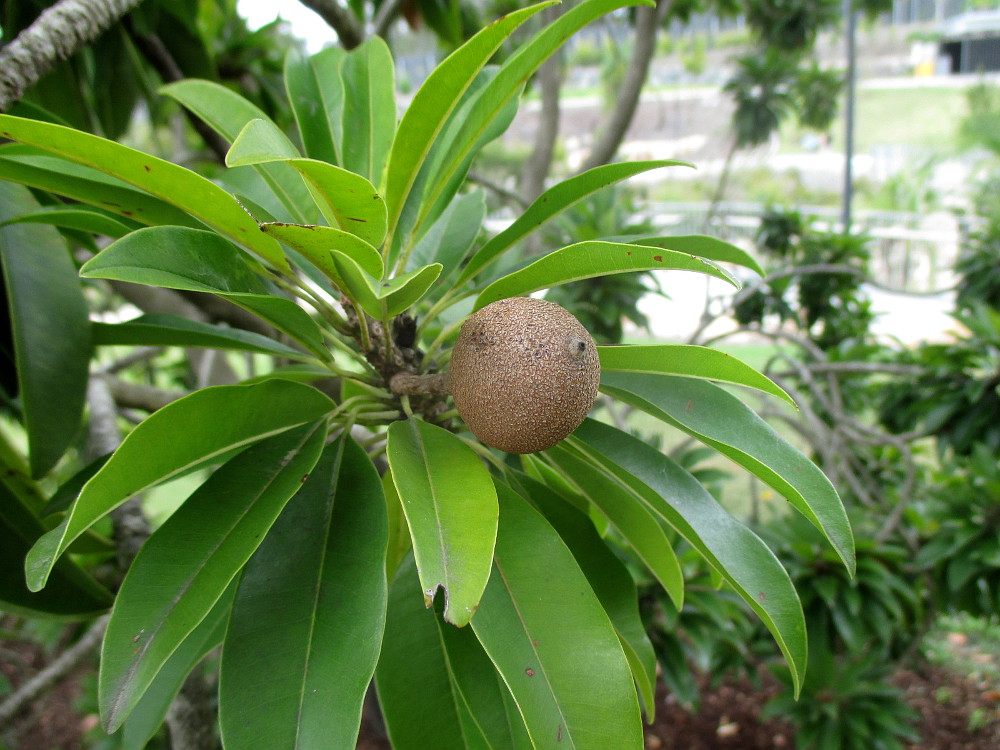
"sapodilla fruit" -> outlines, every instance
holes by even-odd
[[[592,337],[574,316],[559,305],[540,299],[517,297],[497,301],[475,312],[463,325],[454,347],[450,369],[450,388],[457,410],[473,434],[486,445],[509,453],[526,454],[547,449],[564,439],[584,421],[596,398],[600,379],[600,367],[597,350]]]

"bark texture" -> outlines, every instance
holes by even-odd
[[[343,47],[348,50],[355,48],[363,42],[365,38],[364,30],[350,10],[333,0],[300,0],[301,4],[317,13],[337,34]]]
[[[562,71],[563,55],[560,47],[538,70],[537,79],[541,95],[541,111],[531,155],[524,165],[519,183],[520,192],[524,200],[530,203],[543,192],[546,179],[550,170],[559,129],[560,108],[559,101],[563,75]],[[561,13],[561,5],[545,9],[542,13],[546,24],[554,22]]]
[[[138,5],[143,0],[62,0],[44,11],[8,45],[0,50],[0,111],[5,111],[57,63],[68,58],[94,40],[110,27],[122,16]]]
[[[626,75],[616,98],[615,104],[598,138],[580,169],[584,171],[610,162],[615,156],[634,117],[655,50],[656,36],[674,0],[657,0],[656,7],[643,6],[637,9],[633,49]]]

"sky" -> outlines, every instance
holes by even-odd
[[[336,42],[336,35],[318,15],[297,1],[257,0],[238,0],[238,11],[246,18],[251,29],[256,29],[274,20],[279,15],[291,24],[293,34],[304,39],[310,52],[319,51],[327,42]]]

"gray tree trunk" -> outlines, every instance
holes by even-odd
[[[608,163],[614,158],[634,117],[655,50],[657,34],[674,0],[657,0],[657,7],[642,6],[637,10],[633,50],[625,78],[616,98],[615,104],[600,132],[599,137],[581,167],[583,171]]]
[[[537,78],[541,96],[541,108],[538,126],[531,154],[523,167],[519,183],[519,190],[524,201],[531,202],[543,192],[546,179],[550,171],[559,130],[560,108],[559,100],[562,83],[562,68],[563,58],[561,48],[547,60],[539,69]],[[542,11],[545,23],[550,23],[557,19],[561,11],[558,5]]]
[[[122,16],[138,5],[143,0],[62,0],[44,11],[8,45],[0,49],[0,111],[5,111],[58,62],[66,59],[87,45],[110,27]]]

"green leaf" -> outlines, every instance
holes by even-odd
[[[616,634],[606,614],[569,550],[541,515],[507,486],[497,485],[501,517],[497,539],[494,569],[471,627],[503,677],[518,706],[535,748],[590,750],[640,750],[643,746],[641,721],[630,669]]]
[[[119,345],[200,347],[254,352],[288,358],[301,359],[306,356],[301,352],[262,335],[238,329],[204,323],[177,316],[165,314],[149,314],[118,324],[93,323],[93,342],[96,346]]]
[[[489,131],[522,89],[524,83],[553,52],[581,28],[596,19],[619,8],[647,3],[640,0],[591,0],[565,10],[556,20],[521,44],[511,57],[503,63],[498,72],[478,93],[457,123],[456,133],[449,133],[442,163],[437,167],[430,183],[433,187],[426,197],[425,204],[429,209],[444,194],[454,175],[464,173],[473,154],[492,137],[488,137]],[[471,278],[475,271],[462,279]]]
[[[110,733],[119,728],[170,657],[211,610],[260,543],[289,499],[296,493],[320,456],[326,435],[325,422],[317,422],[266,439],[240,453],[217,470],[143,545],[127,574],[116,599],[102,647],[98,690],[100,711],[105,729]]]
[[[227,141],[233,143],[250,121],[266,121],[277,134],[286,150],[285,156],[297,157],[299,153],[287,138],[267,117],[264,111],[231,89],[212,81],[191,78],[162,86],[160,92],[173,98],[207,124]],[[302,223],[309,221],[309,215],[303,211],[303,207],[308,205],[308,193],[294,172],[286,166],[275,164],[254,166],[255,171],[285,208],[291,218]]]
[[[378,658],[385,619],[387,591],[384,565],[387,540],[387,521],[380,479],[365,451],[349,437],[342,437],[328,446],[298,493],[291,500],[243,571],[224,646],[220,678],[220,725],[225,746],[274,750],[308,747],[353,748],[356,744],[363,700]]]
[[[76,436],[84,407],[91,349],[88,309],[69,250],[62,236],[50,226],[29,224],[10,224],[3,226],[2,222],[38,208],[38,204],[26,187],[0,182],[0,252],[17,374],[18,388],[27,436],[31,475],[38,478],[52,469]]]
[[[33,511],[4,481],[0,481],[0,610],[30,618],[51,617],[72,619],[92,617],[110,607],[114,597],[80,567],[69,559],[60,560],[53,572],[50,584],[43,592],[32,592],[27,588],[23,572],[24,558],[33,543],[45,532],[45,528]]]
[[[648,237],[629,240],[633,244],[661,248],[694,255],[716,262],[722,262],[731,263],[745,267],[763,277],[765,273],[759,264],[749,253],[735,245],[713,237],[700,235],[691,235],[687,236],[659,237]]]
[[[61,228],[78,230],[91,234],[102,235],[116,239],[133,230],[131,227],[107,215],[91,210],[68,208],[42,208],[30,213],[4,220],[0,224],[26,223],[37,224],[46,224]]]
[[[438,219],[420,239],[410,256],[407,268],[413,269],[436,261],[442,265],[441,278],[446,280],[465,258],[476,239],[482,226],[486,213],[485,197],[483,191],[475,190],[451,202]],[[442,285],[442,293],[447,288]]]
[[[478,309],[494,301],[521,295],[582,279],[611,274],[648,270],[677,270],[701,273],[721,279],[739,287],[738,282],[727,272],[709,261],[688,254],[628,244],[599,241],[585,241],[548,253],[532,263],[489,284],[477,297],[474,309]]]
[[[185,168],[96,136],[64,127],[0,114],[0,136],[35,146],[118,178],[180,208],[232,240],[250,250],[279,270],[291,272],[278,244],[258,231],[256,224],[230,195],[207,179]]]
[[[296,50],[291,50],[285,60],[284,77],[286,90],[298,127],[306,154],[310,158],[335,164],[341,164],[340,152],[344,87],[339,71],[347,51],[338,46],[330,46],[307,58]]]
[[[62,523],[39,539],[27,557],[26,568],[29,588],[35,592],[44,586],[54,563],[70,543],[95,522],[131,497],[207,461],[323,416],[334,408],[334,402],[313,387],[277,379],[251,385],[217,386],[203,389],[171,403],[151,415],[131,432],[104,466],[84,486],[75,504]]]
[[[260,225],[261,230],[299,252],[326,274],[328,278],[341,285],[342,280],[331,255],[330,250],[337,250],[353,259],[365,272],[377,279],[381,279],[384,271],[381,255],[376,248],[356,235],[332,227],[312,225],[298,225],[279,223],[265,223]]]
[[[387,469],[382,476],[382,484],[386,505],[388,520],[388,544],[385,565],[387,578],[392,578],[410,550],[412,545],[400,498],[392,480],[391,471]]]
[[[381,37],[376,36],[369,39],[348,53],[342,63],[340,70],[344,88],[343,131],[350,136],[343,139],[343,165],[346,169],[366,177],[375,185],[380,185],[396,127],[396,103],[393,59],[388,46]]]
[[[258,166],[264,163],[276,162],[300,158],[301,154],[285,134],[271,120],[264,118],[248,120],[236,136],[226,157],[226,165],[231,168],[242,166]]]
[[[588,418],[568,440],[608,473],[626,484],[649,504],[650,508],[677,530],[692,546],[734,589],[761,619],[772,634],[790,666],[797,693],[801,686],[806,667],[807,644],[804,617],[798,596],[787,573],[773,553],[754,533],[727,513],[718,502],[697,480],[666,456],[634,436]]]
[[[599,346],[598,350],[602,371],[639,372],[679,375],[736,384],[754,388],[778,397],[795,406],[794,401],[785,391],[767,377],[735,357],[726,353],[706,347],[690,345],[646,345],[642,346]]]
[[[202,224],[180,209],[134,188],[123,182],[95,170],[56,157],[22,154],[26,150],[40,154],[44,152],[15,144],[0,146],[0,178],[51,192],[116,213],[146,225],[173,225],[200,228]]]
[[[441,265],[436,263],[397,276],[386,282],[380,282],[368,274],[351,258],[338,251],[332,251],[333,260],[350,296],[359,303],[368,314],[377,319],[390,318],[401,313],[421,298],[438,277],[441,271]]]
[[[183,641],[166,661],[122,726],[121,737],[121,750],[143,750],[162,724],[174,699],[188,676],[209,652],[222,643],[236,588],[235,579],[209,613]]]
[[[407,556],[390,586],[385,636],[375,680],[380,704],[393,748],[397,750],[509,750],[532,748],[515,707],[512,715],[508,712],[509,692],[470,629],[459,629],[444,623],[436,612],[423,606],[416,569],[412,557]]]
[[[653,720],[655,709],[656,671],[656,656],[639,612],[637,590],[634,580],[624,564],[609,547],[586,515],[573,507],[555,492],[527,475],[520,475],[517,480],[525,490],[525,496],[540,510],[570,550],[612,622],[627,659],[649,723]]]
[[[674,160],[657,160],[619,163],[599,166],[556,184],[541,194],[511,225],[488,241],[472,258],[461,274],[458,283],[462,283],[479,273],[509,248],[561,212],[601,189],[646,171],[669,166],[693,166],[688,163]]]
[[[325,162],[302,158],[294,158],[279,152],[269,152],[259,143],[262,138],[256,131],[270,127],[263,120],[250,123],[234,144],[227,156],[229,166],[255,164],[279,161],[290,166],[300,173],[324,217],[329,222],[377,247],[381,245],[386,235],[386,206],[382,197],[368,180],[362,176]]]
[[[214,293],[254,313],[290,336],[320,358],[329,359],[320,328],[307,312],[290,300],[272,295],[263,280],[254,273],[246,255],[230,242],[210,232],[179,227],[149,227],[134,232],[113,243],[83,266],[79,274],[86,278],[104,278],[176,289]]]
[[[684,589],[683,573],[670,541],[654,515],[641,501],[590,463],[557,446],[545,452],[546,458],[562,471],[563,475],[592,506],[609,519],[638,557],[663,586],[678,610],[683,607]]]
[[[416,419],[409,419],[392,423],[388,430],[387,457],[409,527],[426,606],[430,606],[439,587],[444,588],[445,598],[444,616],[447,621],[459,626],[467,624],[475,612],[489,576],[495,538],[498,511],[495,490],[488,472],[475,452],[449,431]]]
[[[738,463],[781,494],[826,537],[853,576],[855,568],[853,534],[843,505],[834,487],[816,464],[786,441],[741,401],[720,387],[702,380],[673,376],[615,372],[602,375],[602,390],[645,411],[695,437]]]
[[[403,116],[394,138],[388,162],[386,192],[390,233],[394,231],[417,175],[439,133],[464,92],[484,65],[510,34],[527,19],[552,3],[547,1],[531,7],[511,12],[479,32],[436,67],[420,87]]]

